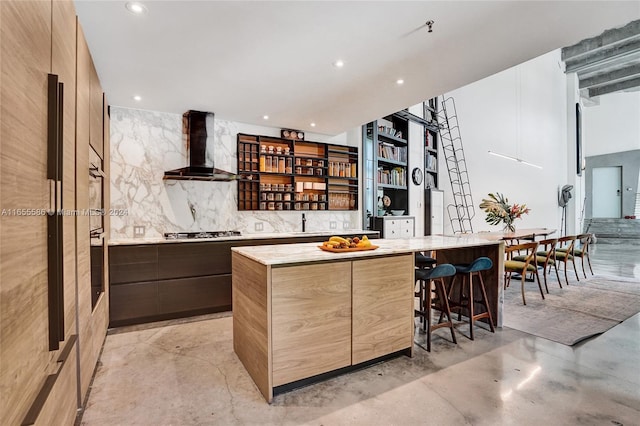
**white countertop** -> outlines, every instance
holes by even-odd
[[[333,230],[309,232],[270,233],[260,233],[246,234],[239,236],[193,239],[166,239],[162,237],[146,238],[139,238],[119,239],[109,240],[108,246],[131,245],[155,244],[174,243],[191,243],[206,242],[229,241],[248,240],[267,239],[284,238],[307,237],[321,236],[346,235],[360,236],[365,233],[369,233],[378,232],[371,230],[352,229],[348,230]]]
[[[404,239],[371,239],[372,244],[380,247],[375,250],[336,253],[323,251],[318,247],[319,243],[305,243],[278,245],[267,245],[243,247],[235,247],[230,249],[264,265],[281,265],[298,263],[332,261],[344,259],[383,256],[387,255],[411,253],[421,251],[462,248],[466,247],[498,245],[501,241],[491,241],[471,235],[463,235],[459,236],[429,236]]]

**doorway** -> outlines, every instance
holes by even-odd
[[[618,166],[614,167],[603,167],[593,168],[592,203],[592,218],[621,218],[621,202],[622,198],[621,194],[622,172],[622,167]]]

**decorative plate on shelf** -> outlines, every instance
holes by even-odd
[[[286,139],[304,141],[304,132],[296,130],[288,129],[281,129],[281,137]]]

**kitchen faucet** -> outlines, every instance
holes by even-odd
[[[306,224],[306,218],[305,213],[302,213],[302,232],[305,232]]]

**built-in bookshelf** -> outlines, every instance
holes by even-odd
[[[367,214],[374,216],[383,216],[393,210],[408,210],[408,120],[396,114],[392,114],[363,126],[363,134],[365,150],[364,162],[367,172],[364,182],[364,187],[368,189],[365,199]]]
[[[438,101],[436,97],[424,102],[424,109],[425,123],[424,127],[425,155],[425,175],[424,184],[426,189],[437,189],[439,184],[438,179],[438,128],[437,115]]]

